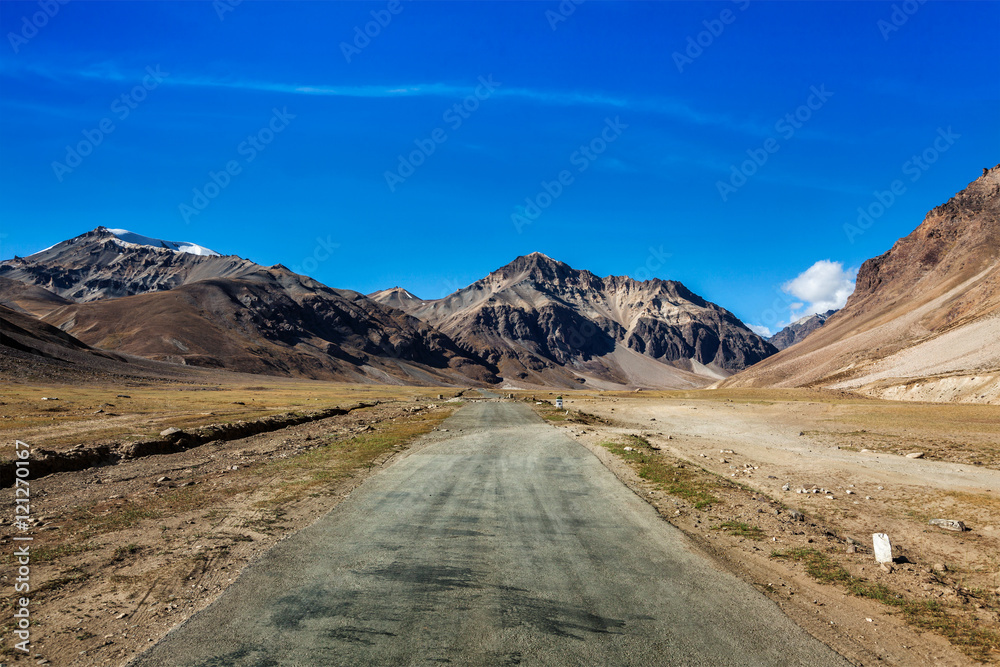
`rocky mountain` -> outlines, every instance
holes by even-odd
[[[280,266],[264,267],[239,257],[190,252],[191,243],[178,248],[125,241],[111,230],[100,228],[28,257],[0,262],[0,304],[34,315],[94,347],[170,362],[248,372],[352,381],[427,384],[472,384],[496,382],[495,370],[428,325],[396,309],[385,307],[356,292],[332,289]]]
[[[697,296],[678,282],[657,279],[641,282],[625,277],[599,277],[588,271],[580,271],[539,253],[520,257],[473,284],[439,300],[420,300],[399,287],[369,295],[374,299],[410,313],[452,338],[463,350],[473,351],[497,368],[509,386],[546,386],[614,388],[625,386],[682,388],[702,386],[746,367],[776,352],[775,348],[754,333],[728,311]]]
[[[768,341],[778,349],[782,350],[803,340],[813,331],[824,325],[827,319],[838,310],[832,309],[822,313],[818,313],[804,317],[790,324],[769,338]]]
[[[232,255],[224,256],[192,243],[169,242],[142,236],[131,232],[100,227],[24,258],[16,258],[0,262],[0,277],[44,288],[54,294],[79,303],[165,290],[206,279],[233,278],[258,270],[260,266],[250,261]]]
[[[919,226],[882,255],[866,261],[859,270],[855,291],[845,306],[806,340],[727,380],[726,386],[819,386],[855,390],[894,399],[1000,402],[1000,187],[1000,165],[995,166],[943,204],[930,211]]]
[[[493,384],[504,380],[510,386],[690,388],[704,386],[773,354],[776,350],[726,310],[695,295],[678,282],[657,280],[640,282],[624,277],[599,277],[536,253],[518,259],[446,298],[426,302],[399,287],[369,295],[330,288],[278,265],[265,267],[233,255],[225,256],[193,243],[161,241],[123,230],[99,228],[30,256],[0,262],[0,304],[38,318],[94,348],[171,363],[244,372],[336,379],[345,381],[432,384]]]

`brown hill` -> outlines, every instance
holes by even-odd
[[[771,355],[776,351],[729,312],[702,299],[677,282],[657,280],[641,282],[625,277],[599,277],[587,271],[579,271],[539,253],[518,258],[473,284],[439,300],[421,300],[398,288],[377,292],[370,297],[413,314],[454,339],[462,349],[473,351],[500,369],[500,373],[511,386],[588,386],[611,388],[625,386],[679,388],[704,386]]]
[[[472,384],[496,382],[495,370],[425,323],[355,292],[332,289],[278,265],[266,268],[235,256],[221,256],[193,244],[177,244],[101,227],[25,258],[16,258],[0,263],[0,304],[42,318],[94,347],[167,362],[245,372],[369,382],[432,384]]]
[[[865,262],[859,270],[856,289],[845,307],[830,318],[822,328],[802,342],[725,381],[725,386],[816,386],[860,390],[870,394],[899,399],[1000,402],[1000,188],[1000,164],[978,178],[944,204],[930,211],[921,225],[884,254]]]
[[[7,381],[77,381],[101,378],[109,380],[163,378],[179,378],[177,367],[106,351],[93,349],[69,334],[26,313],[0,305],[0,377]]]
[[[447,337],[402,312],[379,306],[358,293],[336,290],[277,266],[236,277],[196,281],[167,291],[64,305],[48,309],[44,319],[95,347],[169,362],[245,372],[364,382],[415,383],[477,383],[495,381],[490,369],[457,348]]]

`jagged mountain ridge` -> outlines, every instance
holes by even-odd
[[[729,386],[817,386],[858,390],[874,395],[896,399],[1000,402],[1000,187],[1000,165],[984,171],[982,175],[942,205],[932,209],[913,232],[897,241],[888,252],[866,261],[859,269],[855,290],[845,306],[811,337],[723,383]]]
[[[824,325],[828,318],[838,311],[834,309],[801,318],[785,327],[767,340],[780,351],[805,339],[810,333]]]
[[[262,268],[253,262],[235,256],[205,255],[163,247],[126,242],[108,228],[100,227],[29,256],[0,262],[0,277],[38,286],[69,300],[82,303],[98,300],[166,290],[201,280],[217,278],[235,278]]]
[[[773,354],[776,350],[726,310],[695,295],[679,282],[656,279],[642,282],[625,277],[599,277],[588,271],[580,271],[537,252],[518,258],[471,285],[441,299],[427,301],[409,297],[398,288],[375,293],[371,297],[409,312],[452,337],[463,349],[476,350],[487,361],[498,366],[506,381],[578,387],[582,381],[600,384],[676,387],[701,386]]]
[[[677,282],[658,280],[639,282],[623,277],[600,278],[537,253],[519,258],[464,289],[437,301],[423,301],[399,287],[369,295],[330,288],[278,265],[266,268],[236,256],[221,256],[193,244],[170,244],[131,233],[128,238],[149,241],[138,244],[121,239],[120,231],[99,228],[27,257],[0,262],[0,302],[46,320],[91,346],[164,361],[248,372],[372,382],[441,383],[495,383],[503,379],[527,386],[578,386],[691,388],[707,384],[773,353],[774,349],[724,309],[705,301]],[[183,245],[199,248],[198,254],[177,250]]]

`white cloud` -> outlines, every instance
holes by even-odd
[[[857,269],[845,269],[842,263],[829,260],[820,260],[795,278],[782,285],[782,290],[800,300],[789,305],[790,311],[790,323],[804,317],[832,309],[840,309],[846,304],[848,297],[854,292]]]
[[[748,328],[755,333],[765,338],[769,338],[774,334],[768,327],[760,325],[751,324],[747,324]]]

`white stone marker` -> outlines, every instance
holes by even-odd
[[[875,533],[872,535],[875,558],[878,563],[893,563],[892,550],[890,541],[888,535],[884,533]]]

